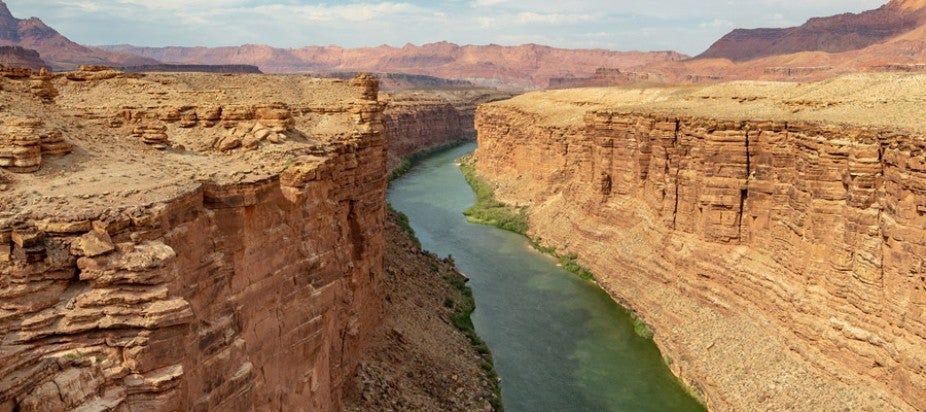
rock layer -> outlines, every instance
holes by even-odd
[[[512,95],[491,90],[480,90],[459,90],[389,93],[382,99],[388,103],[384,113],[386,132],[390,138],[387,142],[388,150],[388,169],[393,170],[401,164],[402,160],[416,153],[462,140],[475,138],[474,117],[477,104],[508,98]]]
[[[291,77],[233,76],[197,74],[127,75],[107,69],[89,68],[51,80],[58,93],[52,104],[32,94],[27,80],[3,80],[3,104],[15,115],[38,114],[43,120],[6,120],[7,133],[15,144],[26,142],[32,153],[59,152],[62,139],[74,145],[74,152],[41,165],[38,171],[16,175],[0,200],[0,410],[34,411],[51,410],[338,410],[344,386],[355,370],[365,342],[381,319],[385,205],[385,142],[382,112],[373,78],[348,82]],[[252,136],[266,132],[279,142],[219,151],[213,142],[246,129]]]
[[[922,315],[926,305],[926,157],[926,146],[919,112],[902,112],[905,103],[926,101],[926,88],[910,86],[889,95],[879,88],[894,84],[922,85],[922,76],[865,76],[817,84],[739,83],[696,89],[597,90],[539,93],[480,107],[475,118],[479,133],[478,170],[498,185],[497,195],[511,204],[530,206],[530,234],[561,252],[576,252],[610,294],[640,313],[651,327],[673,370],[701,392],[712,410],[906,410],[926,408],[926,324]],[[871,96],[892,97],[873,104]]]

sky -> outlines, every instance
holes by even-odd
[[[534,43],[566,48],[601,48],[613,50],[673,50],[692,55],[702,52],[714,41],[734,28],[787,27],[801,24],[809,18],[877,8],[888,0],[557,0],[535,1],[518,0],[378,1],[374,0],[314,2],[295,0],[5,0],[15,17],[24,18],[35,16],[76,42],[89,45],[128,44],[139,46],[229,46],[245,44],[266,44],[277,47],[296,48],[308,45],[339,45],[343,47],[373,47],[385,44],[394,46],[448,41],[460,44],[493,44],[511,45]]]

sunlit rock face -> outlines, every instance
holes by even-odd
[[[297,76],[230,76],[203,74],[129,75],[104,67],[86,67],[80,71],[44,78],[53,94],[37,95],[31,78],[2,79],[4,115],[0,129],[0,410],[34,411],[55,410],[338,410],[343,387],[355,369],[368,335],[381,322],[386,173],[384,124],[375,79],[362,76],[350,81],[320,80]]]
[[[652,328],[673,370],[704,395],[710,408],[718,410],[825,410],[840,409],[905,410],[926,408],[926,325],[923,315],[926,304],[926,145],[919,112],[904,109],[909,104],[926,100],[921,76],[858,76],[817,84],[736,83],[702,88],[641,90],[593,89],[529,94],[509,101],[481,106],[476,115],[479,144],[476,154],[478,171],[496,184],[500,200],[529,207],[530,235],[562,252],[576,252],[612,296],[638,311]],[[867,103],[872,95],[889,96],[875,104]]]

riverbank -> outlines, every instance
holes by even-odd
[[[477,197],[475,204],[464,212],[469,222],[491,226],[510,231],[524,236],[534,249],[557,259],[560,268],[584,280],[591,282],[600,287],[596,277],[589,269],[578,263],[578,255],[573,252],[558,253],[556,246],[545,246],[541,238],[528,236],[529,225],[527,215],[527,207],[520,207],[512,206],[498,200],[495,196],[494,189],[490,183],[478,175],[475,158],[470,154],[461,158],[459,164],[461,172]],[[654,334],[643,318],[637,313],[623,304],[626,304],[615,297],[615,301],[628,311],[633,325],[634,332],[639,336],[646,339],[652,339]],[[696,386],[691,386],[680,376],[675,376],[690,395],[704,405],[703,394]],[[667,363],[671,363],[671,357],[663,356]]]
[[[475,305],[465,278],[454,268],[452,260],[438,258],[435,254],[422,251],[404,215],[390,209],[386,223],[385,279],[386,313],[384,324],[375,334],[345,395],[344,411],[429,410],[454,411],[502,411],[499,387],[488,348],[475,334],[470,317]]]
[[[666,366],[654,343],[635,334],[631,317],[603,291],[592,283],[564,271],[555,260],[534,250],[522,235],[468,222],[462,212],[472,206],[477,199],[459,169],[457,159],[475,150],[475,144],[468,144],[423,160],[406,176],[391,185],[388,198],[396,208],[408,214],[423,246],[441,256],[452,255],[457,266],[469,276],[477,306],[472,319],[480,335],[491,347],[507,411],[563,410],[692,412],[704,410],[680,386]]]

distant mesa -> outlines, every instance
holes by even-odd
[[[418,89],[471,89],[477,87],[474,83],[466,80],[458,80],[441,78],[432,76],[401,73],[372,73],[379,79],[381,88],[384,90],[392,91]],[[345,80],[349,80],[358,76],[359,72],[316,72],[310,74],[322,78],[335,78]]]
[[[129,73],[150,72],[187,72],[210,73],[227,73],[250,74],[262,74],[261,70],[256,66],[250,65],[211,65],[189,64],[147,64],[149,65],[126,66],[117,67],[118,70]]]
[[[49,66],[41,57],[37,51],[17,46],[0,46],[0,65],[7,68],[24,68],[36,71]]]
[[[788,28],[736,29],[713,44],[707,51],[696,57],[697,59],[714,58],[724,58],[736,62],[745,61],[763,57],[815,51],[837,53],[861,49],[884,42],[891,38],[921,27],[926,20],[926,0],[895,0],[877,9],[856,14],[847,13],[829,17],[813,18],[801,26]]]
[[[621,86],[644,83],[663,83],[667,81],[664,75],[658,73],[644,72],[625,72],[615,68],[599,68],[591,77],[579,77],[571,76],[559,77],[550,79],[549,89],[556,89],[596,87],[604,87]]]
[[[264,45],[249,45],[213,48],[199,47],[137,47],[129,45],[101,46],[106,51],[137,55],[167,63],[182,64],[253,64],[266,73],[323,72],[352,72],[399,73],[465,80],[481,86],[513,86],[523,88],[538,88],[547,87],[551,78],[572,75],[578,77],[592,76],[597,68],[606,67],[632,71],[651,63],[680,61],[689,57],[672,51],[646,52],[632,51],[624,52],[595,49],[562,49],[533,44],[514,46],[486,45],[459,45],[447,42],[441,42],[416,46],[408,44],[400,48],[387,46],[347,49],[336,46],[310,46],[297,49],[279,49]]]

